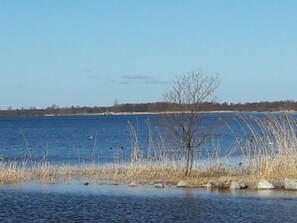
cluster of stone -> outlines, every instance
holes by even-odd
[[[261,190],[268,190],[279,189],[283,188],[287,190],[297,190],[297,179],[291,179],[285,178],[284,181],[269,181],[265,179],[261,179],[258,183],[256,189]],[[242,182],[232,181],[230,187],[231,190],[242,189],[246,188],[246,185]]]
[[[265,179],[261,179],[257,184],[256,189],[261,190],[271,190],[281,188],[283,188],[287,190],[297,190],[297,179],[293,179],[285,178],[284,181],[273,181],[271,182]],[[247,186],[244,182],[240,180],[241,181],[231,181],[229,188],[231,190],[239,190],[247,188]],[[204,186],[208,189],[212,189],[218,187],[216,183],[211,180]],[[176,188],[182,188],[187,187],[189,186],[185,180],[181,180],[177,183]],[[152,185],[156,188],[163,188],[166,186],[162,183],[152,183]],[[133,181],[128,185],[131,187],[136,187],[139,185],[135,182]],[[88,185],[90,183],[86,182],[88,183],[84,183],[84,185]]]

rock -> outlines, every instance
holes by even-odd
[[[136,182],[132,181],[129,185],[131,187],[137,187],[138,186]]]
[[[273,181],[271,182],[275,188],[276,189],[277,188],[278,189],[285,188],[284,181]]]
[[[155,186],[153,187],[158,188],[164,188],[165,187],[162,183],[158,183],[153,185]]]
[[[186,187],[187,185],[187,184],[184,180],[180,180],[176,186],[178,188]]]
[[[238,181],[240,182],[234,181],[232,181],[230,186],[229,189],[233,190],[242,189],[246,188],[246,186],[244,182]]]
[[[258,183],[257,185],[257,189],[266,189],[270,190],[268,189],[273,189],[275,188],[273,184],[266,180],[265,179],[261,179]]]
[[[229,189],[230,187],[230,183],[228,184],[223,182],[219,182],[216,186],[218,189]]]
[[[206,184],[206,188],[208,189],[212,189],[216,187],[215,183],[211,180],[207,182],[209,183]]]
[[[239,180],[239,184],[241,188],[242,189],[243,189],[247,188],[246,184],[244,182],[240,181]]]
[[[228,178],[224,180],[224,178],[221,178],[221,179],[216,185],[218,189],[227,189],[228,188],[229,189],[230,188],[231,180]]]
[[[229,189],[234,190],[241,189],[241,187],[239,183],[240,182],[235,181],[232,181],[230,186]]]
[[[291,179],[285,178],[284,183],[285,189],[290,190],[297,190],[297,179]]]

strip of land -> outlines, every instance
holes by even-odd
[[[69,115],[104,115],[127,114],[164,114],[177,111],[172,109],[172,104],[163,102],[157,102],[153,103],[147,103],[133,104],[129,103],[121,104],[116,104],[112,106],[107,107],[99,106],[89,107],[85,106],[81,107],[80,106],[62,107],[55,105],[45,108],[12,108],[4,109],[0,110],[0,117],[15,116],[46,116]],[[293,112],[297,111],[297,102],[293,101],[276,101],[274,102],[269,102],[239,103],[207,103],[209,102],[201,103],[198,107],[200,112],[254,112],[252,111],[261,112],[275,112],[286,111]]]

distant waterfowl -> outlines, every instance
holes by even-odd
[[[118,147],[116,148],[124,149],[124,147],[122,146]],[[112,147],[108,148],[111,150],[114,148]]]
[[[90,139],[95,139],[97,137],[93,136],[89,136]]]

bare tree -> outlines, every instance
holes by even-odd
[[[215,91],[218,87],[219,82],[218,75],[212,76],[207,76],[198,72],[189,72],[187,74],[177,77],[173,87],[164,95],[164,100],[171,105],[172,114],[166,115],[166,123],[170,132],[173,134],[178,143],[178,147],[186,151],[186,161],[185,174],[186,176],[190,174],[192,169],[194,156],[195,151],[205,142],[209,134],[205,129],[201,128],[201,123],[207,114],[200,111],[199,108],[202,103],[207,102],[213,102],[215,98],[214,95]]]

